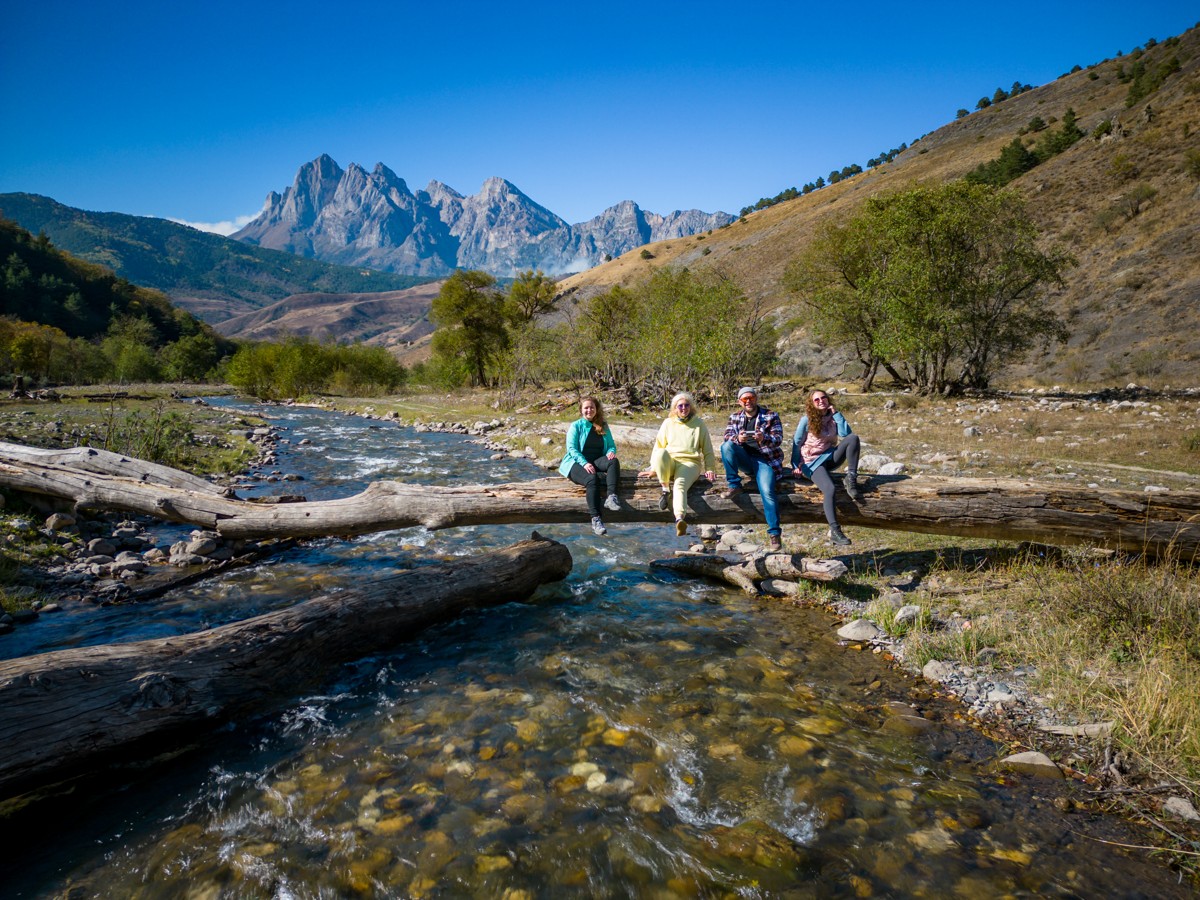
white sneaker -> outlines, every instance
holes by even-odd
[[[608,532],[600,517],[593,517],[591,521],[592,529],[596,535],[604,535]]]
[[[604,502],[604,507],[611,511],[620,511],[621,508],[618,497],[614,494],[610,494]]]

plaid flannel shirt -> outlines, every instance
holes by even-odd
[[[760,405],[757,410],[759,429],[764,437],[757,448],[744,448],[749,452],[766,460],[773,468],[776,479],[783,478],[783,432],[781,419],[776,413]],[[737,436],[742,430],[748,418],[744,410],[739,409],[731,415],[723,438],[727,441],[736,441]]]

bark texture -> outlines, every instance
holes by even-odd
[[[532,539],[486,555],[397,574],[363,588],[322,595],[289,608],[210,630],[169,638],[55,651],[0,663],[0,798],[82,770],[151,741],[190,735],[327,679],[335,666],[396,645],[435,621],[452,617],[471,607],[497,604],[526,597],[539,585],[565,578],[573,563],[566,547],[535,534]]]
[[[675,558],[651,561],[651,566],[689,575],[722,580],[751,595],[766,593],[797,594],[801,589],[794,584],[799,580],[828,582],[844,576],[849,568],[839,560],[815,559],[782,553],[770,553],[754,555],[693,553],[678,553]]]
[[[227,538],[348,536],[414,526],[438,529],[470,524],[587,522],[583,489],[560,477],[510,484],[437,487],[389,481],[374,482],[356,496],[331,501],[277,504],[252,503],[221,495],[218,487],[167,468],[84,448],[59,454],[2,444],[0,448],[0,487],[74,501],[76,509],[113,509],[214,529]],[[838,514],[842,525],[1056,544],[1086,544],[1163,556],[1170,553],[1189,563],[1200,558],[1200,491],[1174,491],[1152,494],[1010,479],[874,476],[862,486],[863,496],[857,503],[838,490]],[[700,481],[688,496],[694,521],[721,524],[751,524],[763,521],[761,502],[752,489],[732,502],[720,498],[721,487]],[[635,479],[632,475],[622,478],[620,512],[604,512],[605,522],[671,522],[670,514],[658,510],[659,485],[652,479]],[[784,523],[824,523],[820,490],[809,482],[786,480],[779,485],[779,511]]]

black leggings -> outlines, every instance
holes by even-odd
[[[827,522],[831,525],[837,525],[834,497],[835,486],[830,473],[841,465],[842,461],[848,461],[848,472],[857,474],[860,444],[858,435],[850,434],[843,438],[827,460],[810,474],[811,481],[819,487],[823,494],[823,508]]]
[[[569,474],[569,480],[585,487],[586,500],[589,513],[594,517],[601,517],[601,505],[606,495],[602,492],[607,488],[607,494],[616,494],[620,476],[620,465],[618,459],[604,456],[592,461],[592,465],[597,469],[596,474],[590,473],[581,465],[573,464]],[[603,485],[597,476],[602,472],[607,476]]]

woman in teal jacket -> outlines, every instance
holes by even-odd
[[[592,527],[595,535],[607,534],[600,511],[602,491],[607,487],[607,497],[603,504],[605,509],[616,511],[620,509],[617,493],[620,471],[615,444],[601,404],[597,398],[589,396],[581,399],[580,406],[581,417],[569,426],[565,453],[559,469],[560,473],[575,483],[584,486],[588,510],[592,518]]]

